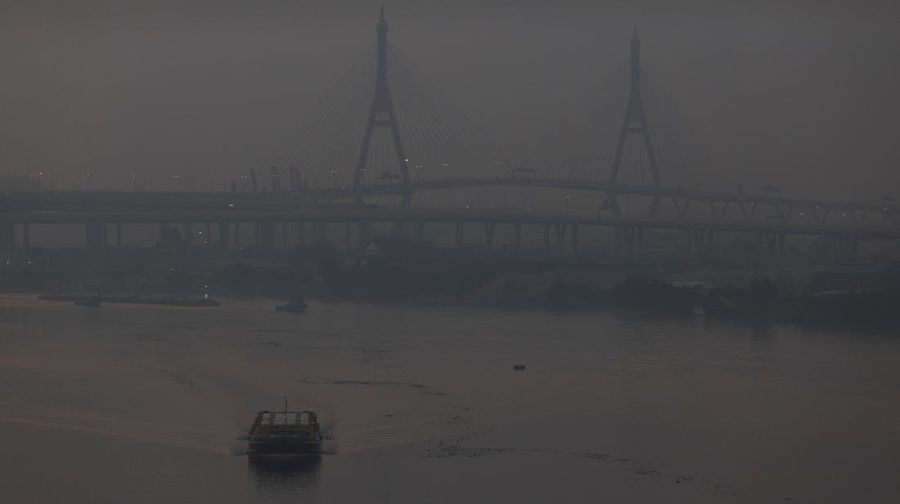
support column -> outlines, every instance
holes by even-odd
[[[464,222],[455,222],[455,239],[456,247],[458,248],[462,247],[464,239]]]
[[[123,243],[122,230],[123,225],[121,222],[117,222],[119,223],[116,223],[116,246],[117,248],[121,248]]]
[[[9,223],[5,222],[0,224],[0,252],[7,253],[11,253],[14,251],[16,244],[16,234],[15,230],[16,228],[14,223]]]
[[[350,250],[351,246],[351,223],[352,222],[348,221],[345,224],[345,250]]]
[[[556,243],[560,253],[565,253],[565,238],[567,231],[567,223],[555,223],[556,237]]]
[[[218,230],[218,236],[217,236],[219,247],[224,250],[227,250],[229,246],[229,228],[228,223],[220,220],[217,224]]]
[[[183,238],[187,251],[190,252],[193,247],[193,222],[187,222],[183,224]]]
[[[544,224],[543,226],[544,244],[545,249],[549,250],[551,248],[550,239],[550,224]]]
[[[265,251],[271,251],[274,247],[274,223],[266,221],[256,221],[255,233],[256,247]]]
[[[297,237],[297,243],[299,248],[305,248],[306,244],[305,239],[305,222],[301,221],[296,223]]]
[[[417,241],[421,242],[425,242],[425,228],[426,224],[424,220],[416,223],[415,228],[415,237]]]
[[[314,240],[316,244],[326,243],[328,234],[327,222],[314,222],[313,225]]]
[[[644,255],[645,251],[645,229],[641,226],[620,225],[615,227],[614,250],[616,256],[624,254],[633,255]],[[687,242],[691,244],[689,232]]]
[[[640,226],[636,226],[633,230],[633,247],[636,252],[639,256],[644,256],[646,253],[646,248],[645,229]]]
[[[86,223],[86,244],[88,248],[95,249],[101,249],[106,247],[107,243],[107,231],[105,223],[100,223],[92,222],[90,223]],[[165,228],[161,225],[161,231]]]
[[[30,249],[30,223],[23,223],[23,247],[26,252]]]
[[[521,249],[522,229],[522,223],[516,223],[512,226],[514,226],[514,247],[517,251]]]
[[[485,222],[485,232],[486,244],[488,249],[493,249],[495,230],[496,223],[492,222]]]
[[[240,230],[240,222],[235,220],[234,225],[235,247],[236,251],[240,251],[241,247],[240,238],[241,235]]]
[[[289,234],[289,225],[287,221],[282,221],[281,225],[282,235],[282,247],[285,251],[289,248],[288,244]]]
[[[572,253],[576,255],[578,254],[579,244],[579,235],[578,237],[579,226],[576,224],[572,224],[571,245],[572,249]]]
[[[761,252],[767,255],[772,255],[777,256],[784,255],[786,251],[786,234],[782,232],[772,231],[767,231],[758,233],[758,245]]]
[[[372,238],[371,224],[367,222],[361,221],[357,221],[357,230],[359,243],[359,247],[363,249],[368,246]]]
[[[623,244],[623,226],[614,226],[614,234],[613,255],[617,257],[621,256],[622,252]]]

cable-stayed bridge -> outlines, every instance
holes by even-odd
[[[683,172],[687,163],[678,138],[681,128],[671,126],[672,119],[660,118],[658,100],[645,100],[645,88],[650,87],[641,67],[641,47],[636,28],[632,36],[626,76],[618,85],[606,84],[592,92],[546,145],[538,147],[525,161],[512,162],[401,49],[388,42],[388,27],[383,14],[377,26],[377,55],[348,74],[258,171],[269,169],[269,189],[290,187],[296,192],[305,192],[306,200],[353,200],[360,205],[366,197],[397,196],[401,206],[428,202],[429,195],[416,202],[413,195],[457,189],[532,187],[596,193],[598,213],[622,216],[626,211],[652,217],[661,214],[683,218],[692,216],[752,218],[763,213],[790,221],[796,219],[819,223],[844,218],[851,223],[896,222],[900,207],[892,201],[856,202],[788,197],[773,187],[760,192],[702,190],[663,184],[662,171]],[[646,199],[644,206],[622,207],[620,198],[637,195]],[[286,172],[291,177],[289,186],[281,180]],[[247,179],[258,180],[257,170]],[[257,181],[251,190],[261,189]]]
[[[89,222],[88,242],[106,242],[106,230],[98,230],[103,223],[168,222],[264,223],[263,228],[281,221],[352,222],[362,226],[381,221],[424,223],[428,221],[533,224],[562,226],[588,225],[615,227],[617,241],[641,241],[646,228],[687,230],[688,241],[710,242],[714,231],[753,232],[782,244],[786,234],[822,234],[850,243],[853,248],[862,237],[898,238],[900,206],[891,201],[847,202],[788,197],[777,191],[710,191],[663,184],[667,171],[678,172],[686,163],[671,129],[658,119],[657,104],[647,99],[647,80],[642,70],[640,39],[634,30],[623,85],[595,93],[559,131],[558,141],[539,148],[527,161],[513,162],[403,51],[388,41],[388,27],[383,11],[376,27],[376,56],[353,68],[306,116],[304,121],[262,165],[250,170],[239,187],[236,181],[222,192],[60,191],[10,193],[0,196],[0,249],[14,247],[18,236],[28,246],[28,224]],[[509,207],[509,188],[550,189],[564,191],[566,211],[537,213]],[[497,208],[436,208],[431,195],[445,191],[469,191],[498,189]],[[568,215],[569,192],[586,192],[597,200],[590,214]]]

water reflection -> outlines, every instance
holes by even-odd
[[[317,454],[295,455],[252,455],[248,456],[248,470],[255,478],[258,490],[264,495],[281,495],[290,494],[305,495],[314,489],[318,480],[318,475],[321,464],[321,456]]]

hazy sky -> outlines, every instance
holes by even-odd
[[[749,187],[771,182],[793,193],[853,197],[900,194],[900,95],[900,32],[895,28],[900,10],[874,2],[827,2],[581,2],[446,2],[409,0],[386,2],[392,38],[514,159],[555,129],[565,114],[624,60],[632,24],[640,24],[646,67],[677,103],[680,117],[707,161],[676,173],[662,169],[665,182],[728,188],[742,181]],[[133,171],[140,174],[239,173],[264,161],[351,63],[371,51],[379,2],[231,1],[80,1],[6,1],[0,11],[0,176],[48,170],[66,181],[91,169],[111,180]]]

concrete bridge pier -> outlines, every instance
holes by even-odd
[[[425,228],[426,224],[425,221],[419,221],[415,223],[415,239],[419,242],[425,242]]]
[[[229,223],[220,220],[217,224],[217,228],[218,234],[217,238],[218,242],[218,247],[223,250],[228,250],[229,244]]]
[[[514,241],[514,250],[521,250],[522,240],[522,223],[513,223]]]
[[[714,255],[714,251],[715,233],[713,229],[703,228],[685,229],[687,249],[689,256],[704,258],[710,257]]]
[[[282,248],[287,251],[289,247],[289,224],[286,220],[281,222],[282,240]],[[349,228],[349,222],[348,225]]]
[[[305,222],[301,221],[297,221],[299,222],[295,222],[297,237],[297,246],[302,249],[306,247],[305,236]]]
[[[268,252],[274,248],[274,225],[272,222],[262,221],[257,221],[255,224],[255,244],[257,248]]]
[[[328,238],[328,223],[324,222],[313,222],[313,228],[314,242],[317,244],[321,244],[327,242]]]
[[[560,253],[565,253],[565,240],[567,232],[567,227],[568,227],[566,223],[555,223],[554,226],[556,234],[556,244]]]
[[[464,223],[460,221],[455,223],[455,243],[457,248],[462,248],[464,241]]]
[[[650,206],[648,211],[648,215],[652,217],[657,215],[661,202],[661,196],[657,195],[654,195]]]
[[[405,234],[405,222],[401,221],[395,221],[391,227],[391,234],[395,236],[400,236]]]
[[[240,228],[240,222],[238,221],[233,222],[234,228],[234,233],[235,249],[239,252],[241,248],[240,235],[241,237]]]
[[[371,223],[363,221],[357,221],[357,231],[360,250],[368,246],[371,241],[372,241],[373,235]]]
[[[765,231],[757,234],[757,245],[759,250],[765,255],[774,256],[772,255],[779,256],[784,255],[786,248],[786,234],[782,232],[772,231]]]
[[[496,222],[484,222],[485,230],[485,241],[487,249],[494,249],[494,241]]]
[[[571,243],[572,253],[577,255],[579,248],[579,226],[576,224],[572,224]]]
[[[550,224],[543,224],[543,234],[544,248],[548,250],[551,248],[550,233]]]
[[[105,223],[90,222],[85,224],[86,240],[86,246],[90,249],[102,249],[106,247],[107,243],[107,227]]]
[[[115,227],[116,231],[116,246],[117,248],[121,248],[123,244],[123,225],[121,222],[117,222]]]
[[[614,253],[616,256],[627,255],[644,255],[646,247],[645,231],[642,226],[623,225],[615,226],[614,235]]]
[[[13,223],[4,223],[0,223],[0,253],[9,254],[13,252],[16,246],[16,225]]]
[[[23,249],[26,251],[30,250],[30,223],[23,223],[22,227],[23,231],[22,235],[23,237]]]
[[[854,235],[837,235],[832,237],[833,251],[835,259],[846,260],[855,260],[859,259],[859,237]]]
[[[193,236],[194,238],[193,222],[185,222],[182,227],[182,235],[185,245],[186,250],[189,255],[193,247]]]

